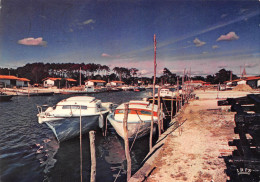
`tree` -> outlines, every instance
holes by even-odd
[[[205,81],[205,78],[201,76],[196,76],[191,78],[193,79],[191,80],[198,80]]]
[[[225,83],[223,82],[228,81],[230,80],[230,76],[232,72],[228,70],[225,70],[224,68],[220,70],[214,75],[216,75],[214,81],[214,83],[218,84],[219,83]],[[232,78],[235,79],[239,78],[235,75],[233,74],[232,74]]]

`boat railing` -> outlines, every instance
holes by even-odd
[[[42,113],[43,111],[43,107],[50,107],[47,105],[37,105],[37,107],[38,113]]]

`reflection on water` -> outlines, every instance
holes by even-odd
[[[61,100],[71,96],[63,95],[57,95],[53,96],[25,97],[13,97],[11,102],[6,102],[0,103],[0,182],[19,181],[20,182],[35,181],[71,181],[80,181],[80,146],[78,137],[62,143],[58,143],[50,129],[44,124],[38,124],[37,117],[37,105],[47,105],[52,106]],[[126,175],[126,165],[123,140],[117,136],[113,128],[108,126],[107,136],[103,137],[100,131],[96,132],[95,140],[97,164],[97,181],[114,181],[119,171],[121,171],[116,181],[125,181]],[[90,95],[105,102],[112,102],[116,104],[120,104],[127,101],[135,99],[141,99],[147,96],[148,92],[117,92],[113,93],[103,93]],[[137,140],[131,152],[132,164],[132,171],[135,172],[148,151],[149,138],[142,138]],[[85,134],[82,141],[83,155],[83,181],[89,181],[90,177],[90,156],[89,139],[87,134]]]

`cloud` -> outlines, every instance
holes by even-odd
[[[221,35],[217,40],[218,41],[227,41],[238,40],[239,39],[239,35],[238,37],[235,32],[229,32],[229,33],[225,35]]]
[[[224,68],[228,67],[228,65],[224,63],[220,63],[217,67],[218,68]]]
[[[47,44],[47,42],[42,40],[44,39],[41,37],[37,38],[25,38],[17,41],[19,42],[16,43],[29,46],[44,46],[44,48]]]
[[[221,17],[222,18],[226,17],[228,15],[226,14],[222,14]]]
[[[116,55],[116,56],[105,53],[102,53],[101,55],[102,57],[111,58],[120,58],[120,55]]]
[[[245,67],[248,68],[253,68],[258,66],[260,64],[256,63],[249,63],[245,64]]]
[[[144,69],[139,71],[140,75],[146,75],[152,73],[152,71],[149,71]]]
[[[193,43],[197,46],[195,47],[199,47],[202,46],[206,44],[206,42],[201,41],[197,38],[196,37],[193,41]]]
[[[87,20],[82,23],[83,25],[87,25],[93,23],[94,23],[96,22],[92,19],[88,19],[90,20]]]
[[[106,53],[102,53],[101,56],[104,57],[110,57],[112,56]]]
[[[212,49],[216,49],[220,47],[218,45],[214,45],[213,44]]]

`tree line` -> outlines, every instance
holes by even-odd
[[[137,84],[138,80],[142,80],[144,84],[151,84],[154,78],[142,77],[137,77],[139,70],[135,68],[114,67],[112,70],[106,65],[91,63],[86,64],[84,63],[37,63],[29,63],[24,66],[14,69],[4,68],[0,68],[0,75],[13,75],[18,77],[25,78],[29,79],[31,84],[38,83],[42,83],[42,80],[47,77],[71,78],[79,81],[81,75],[82,84],[85,80],[94,79],[99,80],[103,80],[107,82],[117,80],[123,81],[127,84]],[[221,69],[216,73],[212,75],[207,75],[206,77],[198,76],[194,76],[189,79],[194,80],[200,80],[214,84],[222,83],[229,80],[231,76],[233,80],[238,78],[237,75],[232,74],[230,70]],[[183,75],[177,75],[176,73],[172,73],[169,69],[165,68],[164,67],[162,76],[156,78],[156,84],[169,84],[173,85],[177,84],[178,79],[181,85]],[[184,81],[188,80],[189,75],[187,72],[184,77]]]

